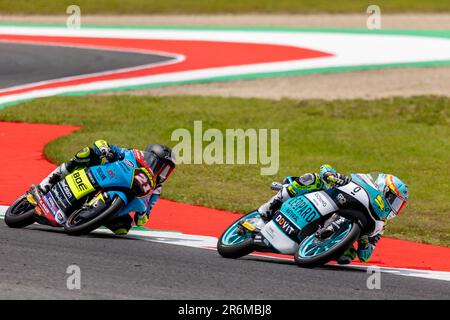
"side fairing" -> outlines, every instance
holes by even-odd
[[[286,254],[293,254],[299,243],[299,235],[302,229],[322,217],[330,214],[334,212],[338,209],[333,200],[323,191],[313,192],[287,200],[273,218],[261,231],[262,235],[270,242],[272,246],[280,252]]]
[[[300,229],[301,229],[323,216],[329,215],[339,209],[338,208],[334,201],[328,195],[325,191],[316,191],[318,192],[313,192],[291,199],[290,199],[283,204],[280,210],[282,213]]]

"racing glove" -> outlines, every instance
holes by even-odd
[[[327,164],[320,166],[320,175],[322,179],[327,185],[332,187],[335,186],[342,186],[346,184],[350,181],[350,178],[337,172],[334,168]]]
[[[328,185],[333,186],[342,186],[348,183],[349,182],[349,178],[345,176],[338,173],[337,174],[327,173],[322,177],[323,179]]]
[[[114,150],[110,147],[109,143],[104,140],[98,140],[94,142],[94,150],[97,154],[98,155],[103,158],[110,162],[114,161],[116,157]]]
[[[153,192],[153,193],[148,199],[147,206],[147,210],[143,212],[136,212],[135,216],[134,217],[134,221],[136,226],[142,226],[146,224],[148,222],[150,213],[152,208],[155,204],[159,198],[162,191],[162,186],[158,186]]]

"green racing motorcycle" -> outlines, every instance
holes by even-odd
[[[352,174],[350,182],[346,185],[308,193],[289,199],[283,203],[280,209],[276,211],[270,221],[264,221],[256,210],[244,215],[227,228],[218,241],[217,248],[220,255],[226,258],[238,258],[256,251],[294,255],[296,264],[302,267],[317,267],[337,259],[359,238],[360,234],[366,234],[372,232],[376,226],[376,222],[381,220],[374,208],[381,201],[381,194],[375,184],[371,175],[365,174]],[[330,234],[323,232],[336,216],[344,217],[344,221],[337,230]],[[279,190],[284,186],[279,183],[272,183],[272,189]],[[292,183],[292,177],[289,178]]]

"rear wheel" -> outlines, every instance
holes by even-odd
[[[125,203],[121,198],[117,196],[105,209],[98,212],[90,212],[89,209],[80,209],[71,214],[64,225],[64,229],[68,235],[79,235],[86,234],[96,229],[104,224],[108,219],[112,217],[124,207]]]
[[[23,195],[10,206],[7,210],[5,214],[5,222],[9,227],[14,228],[22,228],[32,224],[35,222],[35,213],[34,206],[28,202],[25,195]]]
[[[249,232],[240,232],[238,228],[240,223],[245,220],[259,216],[259,213],[257,211],[253,211],[242,217],[236,220],[222,235],[218,240],[217,249],[220,255],[226,258],[230,258],[235,259],[249,254],[254,251],[253,240],[252,234]]]
[[[332,260],[338,259],[359,237],[361,230],[360,226],[356,222],[349,221],[326,239],[319,239],[315,233],[305,238],[300,244],[295,254],[295,261],[299,266],[311,268],[323,265]]]

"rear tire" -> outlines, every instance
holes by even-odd
[[[233,244],[226,244],[225,238],[228,233],[232,232],[236,229],[239,222],[250,217],[255,216],[255,211],[253,211],[238,219],[229,227],[225,231],[221,236],[218,241],[217,248],[218,252],[222,257],[227,258],[235,259],[249,254],[254,251],[254,245],[253,238],[246,239],[241,242]]]
[[[8,227],[15,228],[22,228],[32,224],[35,222],[35,213],[34,206],[28,202],[25,195],[23,195],[12,204],[7,210],[5,214],[5,222]],[[24,208],[20,208],[21,205]]]
[[[64,229],[67,234],[76,236],[80,235],[87,234],[101,226],[110,218],[112,217],[124,207],[125,203],[120,197],[116,197],[108,207],[104,211],[100,213],[91,220],[89,220],[81,224],[76,223],[76,217],[84,210],[79,210],[69,216],[64,226]]]
[[[323,265],[330,261],[338,259],[359,237],[361,230],[361,228],[358,223],[354,222],[350,222],[352,225],[351,229],[347,235],[337,244],[328,250],[316,256],[308,257],[304,257],[299,254],[303,244],[314,236],[314,234],[307,237],[300,243],[299,247],[296,251],[294,256],[296,264],[301,267],[311,268]]]

